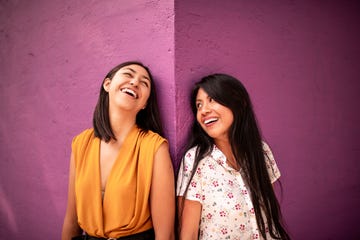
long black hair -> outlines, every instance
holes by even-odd
[[[261,134],[248,92],[239,80],[231,76],[224,74],[214,74],[205,77],[195,84],[191,96],[191,105],[192,111],[195,117],[188,140],[188,145],[184,148],[185,152],[194,147],[197,147],[191,179],[194,174],[199,162],[213,150],[214,140],[207,135],[196,120],[197,109],[196,106],[196,98],[200,87],[213,99],[220,104],[227,107],[232,111],[234,118],[233,122],[229,130],[229,139],[232,151],[238,164],[242,170],[244,179],[249,188],[256,218],[257,224],[262,236],[266,239],[266,224],[268,225],[270,236],[276,239],[290,239],[283,225],[280,207],[272,186],[268,173],[266,165]],[[190,182],[189,180],[185,193],[186,194]]]
[[[124,67],[130,65],[137,65],[143,67],[147,72],[149,76],[151,82],[150,93],[146,107],[139,112],[136,117],[136,123],[138,127],[144,131],[150,130],[157,133],[162,136],[164,136],[161,122],[157,100],[156,90],[155,83],[151,74],[150,70],[140,62],[136,61],[127,61],[129,62],[124,62],[116,66],[112,69],[108,73],[103,80],[100,88],[100,92],[97,104],[94,111],[93,118],[93,124],[95,136],[98,137],[108,143],[112,139],[117,140],[111,128],[109,116],[109,95],[102,86],[106,78],[112,79],[119,70]]]

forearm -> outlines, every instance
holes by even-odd
[[[202,207],[200,203],[196,201],[186,200],[185,201],[182,197],[178,197],[179,222],[180,222],[179,232],[180,240],[198,240],[199,228]]]
[[[198,233],[196,232],[191,232],[181,231],[180,234],[180,240],[198,240]]]
[[[155,239],[158,240],[173,240],[175,239],[175,235],[173,230],[172,227],[170,231],[170,229],[163,231],[165,230],[157,230],[155,233]]]
[[[61,239],[64,240],[71,240],[72,238],[73,237],[78,236],[82,234],[82,230],[77,224],[73,224],[66,222],[65,221],[63,227],[62,231],[62,235]]]

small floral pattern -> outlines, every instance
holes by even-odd
[[[256,219],[249,192],[244,182],[240,171],[236,171],[227,164],[225,156],[215,145],[213,151],[208,156],[201,160],[191,181],[186,195],[186,199],[200,202],[202,206],[201,220],[199,230],[199,239],[214,239],[218,240],[225,239],[262,239],[261,235],[257,228]],[[177,196],[183,196],[187,185],[190,179],[196,148],[192,148],[187,152],[181,164],[177,182]],[[269,147],[266,143],[262,143],[265,155],[266,164],[271,182],[275,182],[280,177],[280,173]],[[268,239],[272,239],[268,233]]]

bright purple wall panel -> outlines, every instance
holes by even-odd
[[[116,1],[67,1],[24,1],[1,1],[0,10],[0,157],[0,239],[60,239],[62,222],[65,210],[67,190],[67,179],[72,137],[82,130],[91,126],[92,113],[96,103],[102,79],[109,70],[118,63],[129,60],[140,60],[150,67],[157,82],[161,108],[168,138],[173,143],[175,136],[175,119],[167,109],[175,109],[174,68],[174,2],[165,0],[155,1],[150,0]]]
[[[245,84],[251,95],[264,136],[272,148],[276,159],[282,173],[283,197],[281,201],[284,216],[294,239],[356,239],[360,232],[356,222],[360,212],[358,205],[360,198],[360,163],[358,159],[360,147],[357,139],[360,133],[359,95],[360,89],[360,35],[358,25],[360,21],[360,4],[354,1],[210,1],[203,0],[194,1],[175,1],[176,20],[175,25],[175,52],[177,108],[177,127],[182,130],[177,133],[177,144],[183,143],[191,117],[187,100],[191,84],[204,75],[216,72],[224,72],[236,76]]]

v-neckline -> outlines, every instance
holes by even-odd
[[[104,200],[106,195],[106,191],[108,188],[109,183],[113,174],[115,168],[124,149],[127,149],[128,142],[130,141],[131,137],[135,135],[138,131],[138,128],[136,123],[128,133],[119,149],[116,157],[107,177],[104,190],[103,192],[102,185],[101,166],[101,159],[100,161],[101,153],[101,141],[99,138],[98,149],[98,157],[97,162],[98,176],[98,180],[100,188],[100,192],[102,208],[103,208]]]

